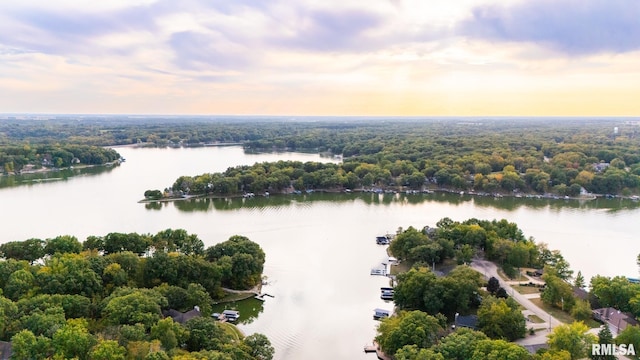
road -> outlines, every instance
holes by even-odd
[[[528,325],[527,328],[533,327],[535,329],[547,329],[536,331],[536,335],[528,335],[524,338],[515,342],[521,345],[529,345],[546,343],[549,330],[563,324],[563,323],[530,301],[525,295],[521,294],[510,286],[507,282],[501,280],[500,284],[510,296],[525,308],[529,314],[534,314],[547,322]],[[500,280],[496,264],[489,261],[476,259],[471,262],[471,267],[482,274],[488,279],[494,277]]]

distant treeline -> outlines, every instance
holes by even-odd
[[[575,196],[582,187],[591,192],[602,194],[637,194],[640,187],[640,122],[626,119],[577,119],[573,118],[495,119],[466,118],[426,119],[393,118],[383,119],[329,118],[304,118],[300,120],[243,118],[237,117],[210,119],[200,117],[183,119],[175,117],[149,119],[71,117],[64,119],[42,121],[28,120],[0,120],[0,150],[3,143],[12,145],[66,143],[95,145],[144,144],[154,146],[200,146],[211,143],[241,143],[247,151],[289,150],[323,152],[343,155],[345,163],[334,170],[326,170],[328,176],[334,176],[327,186],[351,188],[355,186],[406,186],[414,188],[430,183],[441,187],[488,192],[507,192],[518,191]],[[253,191],[277,191],[285,177],[266,172],[255,174],[262,180],[253,185]],[[245,180],[227,179],[215,193],[231,194],[249,190]],[[317,187],[314,171],[307,172],[307,179],[299,180],[298,172],[289,177],[292,186]],[[360,175],[354,172],[360,166]]]
[[[257,244],[242,236],[233,236],[228,240],[206,249],[198,237],[183,230],[168,229],[153,235],[114,233],[101,237],[91,236],[82,243],[72,236],[61,236],[47,240],[33,239],[0,244],[0,326],[0,340],[12,341],[14,358],[23,359],[66,358],[93,359],[167,359],[171,357],[183,359],[270,359],[273,351],[268,339],[259,333],[243,339],[219,326],[211,317],[213,300],[223,295],[222,285],[242,290],[260,283],[265,254]],[[184,312],[199,308],[201,315],[181,323],[164,316],[169,309]]]

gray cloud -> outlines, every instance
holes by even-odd
[[[3,15],[10,18],[15,23],[19,23],[20,30],[6,29],[8,31],[0,31],[0,44],[30,51],[64,55],[72,53],[79,53],[96,54],[102,46],[95,41],[98,36],[141,30],[155,31],[156,27],[150,7],[132,7],[119,10],[99,12],[91,12],[72,9],[48,10],[29,8],[20,8],[7,12]]]
[[[174,63],[181,68],[191,70],[213,70],[240,69],[245,67],[249,64],[250,60],[247,54],[243,51],[239,52],[235,49],[226,48],[216,39],[214,35],[191,31],[186,31],[173,34],[169,40],[169,44],[175,55]]]
[[[364,10],[354,10],[332,11],[322,10],[300,9],[299,16],[295,21],[304,24],[297,29],[294,36],[285,38],[273,39],[274,43],[283,46],[315,51],[332,51],[336,50],[347,51],[359,51],[380,44],[383,40],[366,33],[370,30],[374,30],[383,24],[385,20],[382,15]]]
[[[580,55],[605,52],[620,53],[640,49],[640,1],[634,0],[537,0],[535,1],[526,1],[510,7],[496,6],[488,6],[478,7],[473,10],[472,17],[458,25],[456,32],[462,35],[494,41],[528,42],[540,44],[571,55]]]

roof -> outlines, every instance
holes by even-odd
[[[166,317],[170,317],[176,322],[182,324],[195,317],[199,317],[201,316],[201,312],[197,309],[193,309],[187,312],[183,313],[178,311],[174,309],[169,309],[162,314]]]
[[[239,311],[233,310],[224,310],[222,313],[226,315],[237,315],[235,316],[239,315]]]
[[[392,312],[389,310],[377,308],[373,310],[375,311],[373,312],[378,313],[384,313],[389,314]]]
[[[10,342],[0,341],[0,359],[5,360],[10,358],[12,354],[12,346]]]
[[[616,334],[623,330],[628,326],[638,325],[638,322],[632,314],[622,312],[614,308],[610,307],[608,308],[602,308],[593,310],[592,312],[595,319],[607,324],[608,324],[612,332],[616,333]]]
[[[476,329],[478,320],[478,317],[475,315],[468,315],[466,316],[457,316],[455,321],[455,325],[461,327],[465,327],[473,329]]]
[[[583,288],[574,286],[573,288],[573,292],[574,296],[582,300],[588,300],[589,298],[589,293],[585,290]]]

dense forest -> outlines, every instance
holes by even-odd
[[[263,164],[254,169],[242,167],[228,170],[231,174],[206,174],[215,181],[203,181],[206,188],[188,186],[190,182],[198,182],[196,178],[174,186],[198,195],[207,193],[229,195],[251,192],[278,191],[293,185],[297,190],[318,189],[352,189],[364,186],[421,188],[427,186],[492,193],[507,193],[520,192],[538,194],[551,193],[562,196],[577,196],[583,188],[590,193],[631,195],[640,193],[640,121],[627,119],[523,118],[485,119],[471,118],[418,119],[414,118],[304,118],[300,119],[231,117],[225,118],[181,118],[73,117],[50,120],[26,120],[8,119],[0,121],[0,151],[8,146],[21,147],[39,144],[77,144],[107,146],[129,144],[144,146],[202,146],[219,143],[239,143],[248,151],[274,151],[287,150],[319,152],[343,156],[344,163],[334,168],[316,168],[312,165],[302,173],[297,169],[302,165]],[[55,156],[62,165],[67,156]]]
[[[156,234],[111,233],[101,237],[90,236],[83,243],[68,235],[45,240],[37,239],[10,242],[0,245],[0,253],[3,259],[0,263],[0,340],[12,342],[14,359],[76,358],[81,359],[270,359],[274,351],[265,335],[255,334],[245,337],[230,325],[219,323],[211,317],[213,301],[223,295],[223,286],[238,289],[246,289],[260,283],[265,254],[257,244],[242,236],[234,236],[226,241],[205,249],[202,241],[195,235],[182,230],[167,229]],[[190,312],[192,317],[185,321],[166,315]]]
[[[73,166],[92,165],[102,165],[113,162],[120,159],[120,156],[116,150],[96,146],[68,144],[64,145],[57,144],[53,145],[33,145],[26,144],[19,146],[15,145],[11,145],[0,147],[0,169],[6,174],[16,174],[26,170],[36,170],[44,168],[60,168]]]

